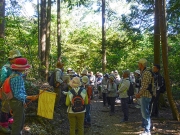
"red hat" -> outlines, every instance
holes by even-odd
[[[28,63],[26,58],[16,58],[15,63],[11,65],[11,69],[18,70],[26,70],[30,68],[31,67]]]

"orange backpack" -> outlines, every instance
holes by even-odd
[[[11,77],[8,77],[4,82],[1,88],[0,89],[0,99],[5,100],[9,100],[13,98],[13,94],[11,89],[10,82]]]
[[[91,98],[93,92],[92,87],[93,86],[89,85],[88,84],[87,89],[88,98]]]

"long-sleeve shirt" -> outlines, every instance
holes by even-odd
[[[120,84],[119,85],[118,91],[120,99],[121,98],[127,98],[128,96],[127,92],[130,86],[130,82],[129,78],[124,78]]]
[[[63,74],[61,69],[57,68],[55,69],[56,71],[56,81],[60,83],[60,84],[63,83],[62,76]]]
[[[4,65],[1,70],[0,82],[1,84],[2,85],[7,78],[11,75],[12,71],[10,68],[10,63],[8,63]]]
[[[117,84],[115,82],[111,83],[109,81],[108,85],[107,90],[108,88],[108,97],[116,97],[117,95]]]
[[[141,85],[139,93],[142,97],[152,98],[152,96],[150,92],[149,91],[148,89],[147,91],[149,84],[151,84],[152,83],[153,85],[152,79],[152,73],[149,71],[145,69],[142,73],[141,78]],[[156,89],[151,89],[153,90],[153,94],[156,92],[154,90]],[[151,86],[153,87],[155,86]]]
[[[102,91],[103,93],[107,93],[107,89],[108,79],[104,78],[103,77],[102,84]]]
[[[26,93],[23,77],[22,78],[23,74],[22,73],[17,71],[13,71],[12,75],[11,73],[12,78],[10,79],[10,83],[14,98],[16,98],[18,100],[22,101],[24,104],[27,95]]]
[[[67,94],[66,99],[66,106],[68,106],[67,112],[70,113],[81,113],[87,111],[85,110],[81,112],[73,112],[72,109],[72,105],[71,107],[72,102],[71,104],[73,98],[73,94],[69,91]],[[81,95],[84,101],[85,106],[87,103],[88,105],[88,97],[87,93],[85,89],[83,89],[80,95]],[[81,87],[76,87],[78,88],[74,88],[75,92],[78,93],[78,92],[80,88]]]
[[[95,76],[93,75],[92,75],[89,77],[90,85],[94,85],[94,84],[96,80]]]

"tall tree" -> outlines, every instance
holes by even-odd
[[[42,49],[39,51],[41,51],[40,55],[41,54],[40,58],[41,64],[41,70],[42,68],[41,77],[42,75],[44,79],[45,75],[45,71],[44,73],[45,69],[44,71],[46,65],[45,64],[45,58],[46,42],[46,0],[41,0],[41,11],[40,26],[40,47],[38,48]]]
[[[173,99],[172,94],[170,82],[169,76],[168,65],[168,51],[167,38],[167,34],[166,17],[166,0],[158,0],[159,2],[159,16],[160,16],[159,20],[159,24],[161,24],[160,27],[161,40],[162,48],[162,57],[164,70],[165,82],[166,82],[167,96],[169,101],[173,116],[173,118],[178,120],[179,121],[180,119],[178,110],[176,105]]]
[[[45,54],[45,58],[46,72],[45,70],[46,76],[46,81],[48,78],[49,64],[49,57],[51,46],[50,40],[51,30],[51,0],[48,0],[47,13],[47,26],[46,30],[47,28],[46,33],[46,43]]]
[[[159,20],[159,13],[158,0],[155,0],[155,9],[154,24],[154,64],[160,64],[160,35]]]
[[[58,46],[57,50],[58,58],[60,58],[61,54],[61,17],[60,12],[61,14],[60,9],[60,2],[62,1],[58,0],[57,1],[57,46]]]
[[[0,38],[4,38],[4,34],[5,24],[5,19],[4,21],[5,17],[4,19],[5,15],[5,0],[0,0]]]
[[[105,72],[106,70],[106,62],[107,64],[106,57],[106,35],[105,20],[105,0],[102,0],[102,72]]]

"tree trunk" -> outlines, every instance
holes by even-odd
[[[46,0],[41,0],[41,21],[40,25],[41,23],[40,32],[40,36],[41,40],[40,38],[41,53],[41,74],[42,78],[45,78],[45,65],[46,67],[45,62],[45,51],[46,47],[45,49],[46,45]]]
[[[39,5],[40,7],[39,2],[39,0],[37,0],[37,6],[38,20],[38,28],[37,26],[38,32],[38,56],[40,60],[41,58],[41,51],[40,38],[40,12],[39,7],[40,9]]]
[[[47,13],[47,24],[46,39],[46,49],[45,53],[46,51],[45,56],[46,69],[45,74],[46,72],[46,81],[48,79],[49,67],[49,57],[51,46],[50,40],[51,30],[51,0],[48,0]]]
[[[160,64],[160,36],[159,21],[159,13],[158,0],[155,0],[155,10],[154,25],[154,64]]]
[[[159,20],[161,37],[162,51],[162,57],[164,70],[165,84],[166,82],[167,95],[168,99],[172,112],[173,118],[179,121],[180,120],[179,117],[179,113],[176,105],[172,96],[172,92],[170,83],[168,67],[168,54],[167,47],[168,49],[167,42],[167,37],[166,20],[166,0],[158,0],[159,2],[159,16],[160,16]]]
[[[0,38],[4,38],[5,34],[4,35],[5,25],[5,0],[0,0]]]
[[[58,59],[59,59],[61,55],[61,22],[60,9],[60,0],[57,0],[57,47],[58,45],[57,51],[58,57],[57,55]]]
[[[154,25],[154,64],[159,64],[159,65],[161,64],[160,59],[160,35],[159,20],[159,11],[158,0],[155,0],[155,10]],[[163,94],[160,94],[160,96],[159,100],[160,104],[159,105],[163,106],[167,106],[166,102],[164,100]]]
[[[102,72],[105,72],[106,70],[106,62],[107,64],[106,57],[106,36],[105,21],[105,0],[102,0]]]

